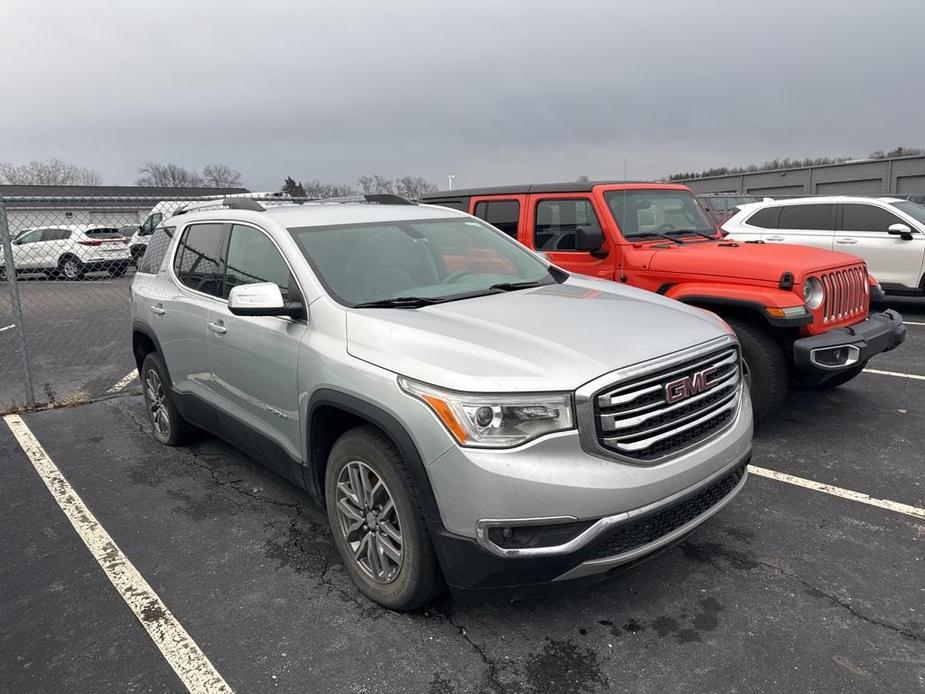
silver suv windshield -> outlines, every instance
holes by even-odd
[[[347,306],[377,308],[414,308],[425,305],[550,284],[562,280],[546,264],[503,234],[477,220],[469,218],[409,220],[330,226],[289,228],[291,234],[326,290],[336,301]]]
[[[611,213],[625,239],[689,234],[714,236],[717,228],[710,222],[692,194],[682,190],[650,190],[620,190],[604,192],[604,196]]]

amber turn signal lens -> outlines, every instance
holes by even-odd
[[[454,415],[449,405],[444,401],[432,395],[422,395],[421,397],[426,401],[457,440],[461,444],[466,442],[467,438],[466,431],[460,424]]]

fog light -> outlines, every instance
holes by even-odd
[[[825,348],[818,348],[811,351],[810,356],[811,363],[823,369],[838,369],[853,365],[858,362],[860,354],[859,348],[853,345],[840,346]]]

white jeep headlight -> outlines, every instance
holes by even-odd
[[[513,394],[505,395],[468,393],[445,390],[399,376],[399,385],[403,390],[426,403],[446,427],[461,446],[486,448],[511,448],[550,433],[574,428],[572,397],[570,393]]]
[[[824,288],[820,280],[815,277],[808,277],[803,284],[803,299],[805,304],[812,309],[816,309],[820,307],[824,301],[825,295]]]

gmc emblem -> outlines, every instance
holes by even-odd
[[[672,404],[684,400],[707,390],[715,386],[718,382],[710,379],[719,371],[719,367],[712,367],[695,373],[691,376],[687,376],[672,381],[665,384],[664,388],[665,392],[665,399],[668,404]]]

